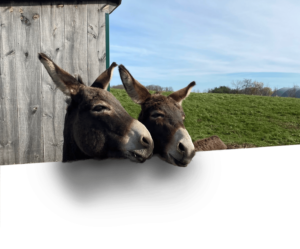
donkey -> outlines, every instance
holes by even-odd
[[[119,65],[119,70],[121,79],[126,91],[133,101],[141,106],[141,112],[139,115],[138,120],[143,123],[150,132],[154,142],[154,153],[158,154],[162,159],[171,164],[182,167],[187,166],[195,155],[195,148],[190,136],[185,128],[184,123],[185,115],[182,106],[182,101],[189,95],[192,88],[196,83],[192,82],[186,87],[173,93],[167,97],[157,93],[151,95],[147,89],[135,79],[133,77],[127,69],[123,65]]]
[[[67,108],[64,126],[63,162],[93,158],[97,159],[114,158],[127,158],[135,162],[143,162],[152,155],[154,144],[151,136],[149,132],[142,123],[132,118],[125,110],[120,103],[111,93],[106,90],[112,77],[113,71],[117,64],[113,62],[110,67],[100,75],[90,87],[84,84],[80,76],[77,79],[59,67],[48,57],[45,54],[41,53],[37,56],[44,66],[55,84],[65,95],[70,96],[71,101]]]

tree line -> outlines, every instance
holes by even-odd
[[[232,81],[232,87],[224,86],[216,87],[212,89],[208,89],[206,93],[221,93],[236,94],[257,95],[266,96],[270,96],[275,92],[270,87],[266,87],[263,82],[253,81],[250,79],[246,79],[242,80]]]
[[[172,87],[162,87],[158,85],[146,85],[148,86],[144,86],[149,90],[159,92],[172,92],[174,91]],[[120,85],[111,86],[111,88],[118,89],[124,89],[124,87],[121,83]]]
[[[265,86],[263,82],[254,81],[250,79],[246,79],[242,80],[232,81],[232,87],[224,86],[216,87],[212,89],[209,89],[203,92],[210,93],[219,93],[238,94],[255,95],[266,96],[270,96],[274,94],[274,92],[276,97],[276,93],[278,90],[278,88],[271,89],[270,87]],[[299,90],[299,86],[295,85],[287,91],[287,96],[290,97],[296,97],[296,91]]]
[[[254,81],[250,79],[243,79],[245,80],[240,80],[232,81],[231,86],[232,84],[232,87],[226,86],[214,87],[216,88],[208,89],[203,91],[204,93],[208,93],[243,94],[250,95],[271,96],[274,92],[276,97],[276,93],[278,90],[278,88],[271,89],[270,87],[266,86],[265,86],[263,82],[259,82],[255,80]],[[174,91],[172,87],[164,87],[157,85],[146,85],[148,86],[144,86],[149,90],[157,92],[172,92]],[[296,91],[299,90],[299,86],[295,85],[287,91],[287,97],[296,97]],[[111,86],[111,88],[120,89],[124,89],[124,87],[121,83],[120,85]],[[192,91],[194,92],[199,93],[201,92],[197,89],[196,89]]]

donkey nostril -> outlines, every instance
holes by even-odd
[[[150,143],[148,139],[144,137],[142,137],[142,143],[147,146],[149,146]]]
[[[183,144],[181,143],[179,143],[178,147],[181,152],[185,152],[185,148]]]

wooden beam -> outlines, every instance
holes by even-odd
[[[14,15],[14,24],[15,30],[10,34],[16,36],[16,44],[18,44],[15,49],[16,63],[16,81],[18,105],[19,142],[19,153],[20,163],[44,162],[44,143],[42,125],[43,106],[42,97],[41,74],[41,64],[37,58],[37,55],[41,48],[40,34],[41,34],[40,24],[41,6],[31,6],[28,1],[24,6],[13,11]]]

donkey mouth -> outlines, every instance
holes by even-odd
[[[128,151],[129,156],[127,157],[131,160],[135,162],[139,162],[141,163],[145,162],[148,157],[145,156],[144,151],[145,150],[136,150],[134,151]]]
[[[185,162],[183,162],[178,160],[170,154],[169,153],[169,157],[172,159],[173,163],[171,163],[180,167],[185,167],[189,164]]]

